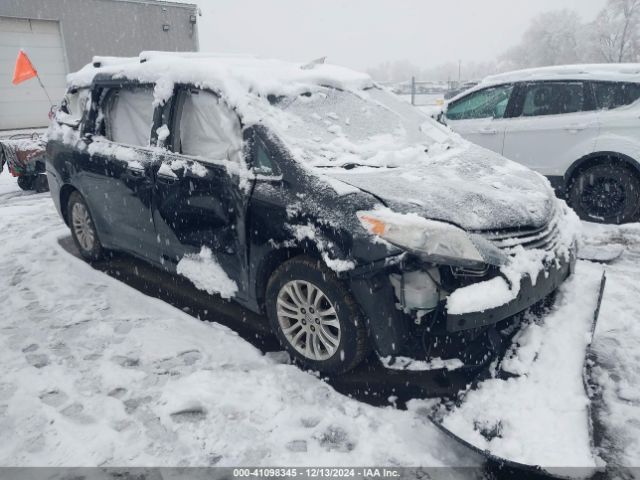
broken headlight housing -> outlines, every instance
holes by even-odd
[[[503,252],[487,240],[478,235],[469,233],[449,223],[426,219],[415,214],[401,214],[384,209],[369,211],[362,211],[357,213],[360,222],[367,231],[417,256],[427,262],[435,264],[478,269],[484,268],[488,265],[500,266],[506,263],[507,257]]]

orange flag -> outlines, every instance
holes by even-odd
[[[31,63],[31,61],[23,50],[20,50],[16,61],[12,84],[16,85],[24,81],[28,80],[37,76],[37,72]]]

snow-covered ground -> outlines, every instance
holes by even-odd
[[[57,239],[69,235],[47,194],[22,193],[6,172],[0,175],[0,366],[0,465],[130,466],[171,465],[379,465],[402,466],[480,465],[482,459],[452,441],[430,424],[426,417],[432,402],[415,399],[405,411],[370,406],[336,393],[327,383],[282,361],[282,355],[265,355],[224,326],[202,322],[161,301],[146,296],[85,264],[62,248]],[[476,437],[477,445],[522,460],[547,459],[556,466],[559,453],[576,465],[599,461],[590,452],[586,430],[586,398],[579,388],[582,356],[594,294],[603,266],[579,261],[575,276],[562,287],[556,307],[543,323],[530,325],[518,338],[525,348],[509,368],[523,375],[510,381],[488,380],[475,395],[479,406],[500,413],[507,442],[488,444]],[[624,244],[622,257],[606,267],[608,282],[594,343],[600,361],[594,375],[602,387],[602,401],[593,407],[604,429],[606,449],[597,453],[604,461],[620,465],[640,464],[640,307],[635,300],[640,297],[640,226],[611,227],[587,225],[585,229],[586,241],[599,245]],[[549,455],[540,436],[546,434],[551,448],[564,439],[564,450]]]
[[[470,455],[430,424],[419,406],[411,411],[372,407],[343,396],[312,375],[278,361],[279,356],[266,356],[225,327],[200,321],[156,299],[149,298],[102,273],[66,252],[56,240],[68,234],[48,195],[23,193],[4,172],[0,177],[0,430],[0,466],[83,466],[106,465],[128,466],[347,465],[433,466],[450,465],[480,465],[481,459]]]
[[[618,466],[640,466],[640,242],[640,224],[633,224],[619,227],[596,225],[590,225],[585,229],[589,243],[608,246],[623,246],[625,250],[621,258],[607,267],[607,286],[601,309],[600,319],[595,334],[593,347],[599,364],[593,371],[594,379],[601,388],[602,401],[593,406],[599,422],[604,427],[601,456],[611,464]]]

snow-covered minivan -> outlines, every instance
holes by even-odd
[[[452,99],[446,108],[445,123],[465,138],[536,170],[548,177],[560,196],[564,196],[582,219],[606,223],[624,223],[640,220],[640,92],[640,64],[608,64],[604,65],[576,65],[527,69],[488,77],[478,85]]]
[[[577,216],[555,196],[549,182],[536,172],[467,142],[357,72],[319,63],[301,65],[274,60],[156,52],[129,59],[99,58],[70,77],[67,97],[48,132],[47,169],[52,197],[82,256],[95,261],[107,250],[124,251],[191,280],[197,288],[231,299],[251,310],[266,315],[275,334],[295,360],[314,370],[336,374],[354,368],[372,349],[391,366],[399,358],[449,358],[471,363],[483,357],[518,313],[549,296],[572,273]]]

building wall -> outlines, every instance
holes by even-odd
[[[197,24],[192,22],[193,17],[197,20],[197,5],[149,0],[0,0],[0,16],[59,21],[64,47],[68,71],[74,71],[89,63],[94,55],[117,56],[136,56],[143,50],[198,51],[198,37]],[[163,25],[168,25],[168,32],[163,29]]]

